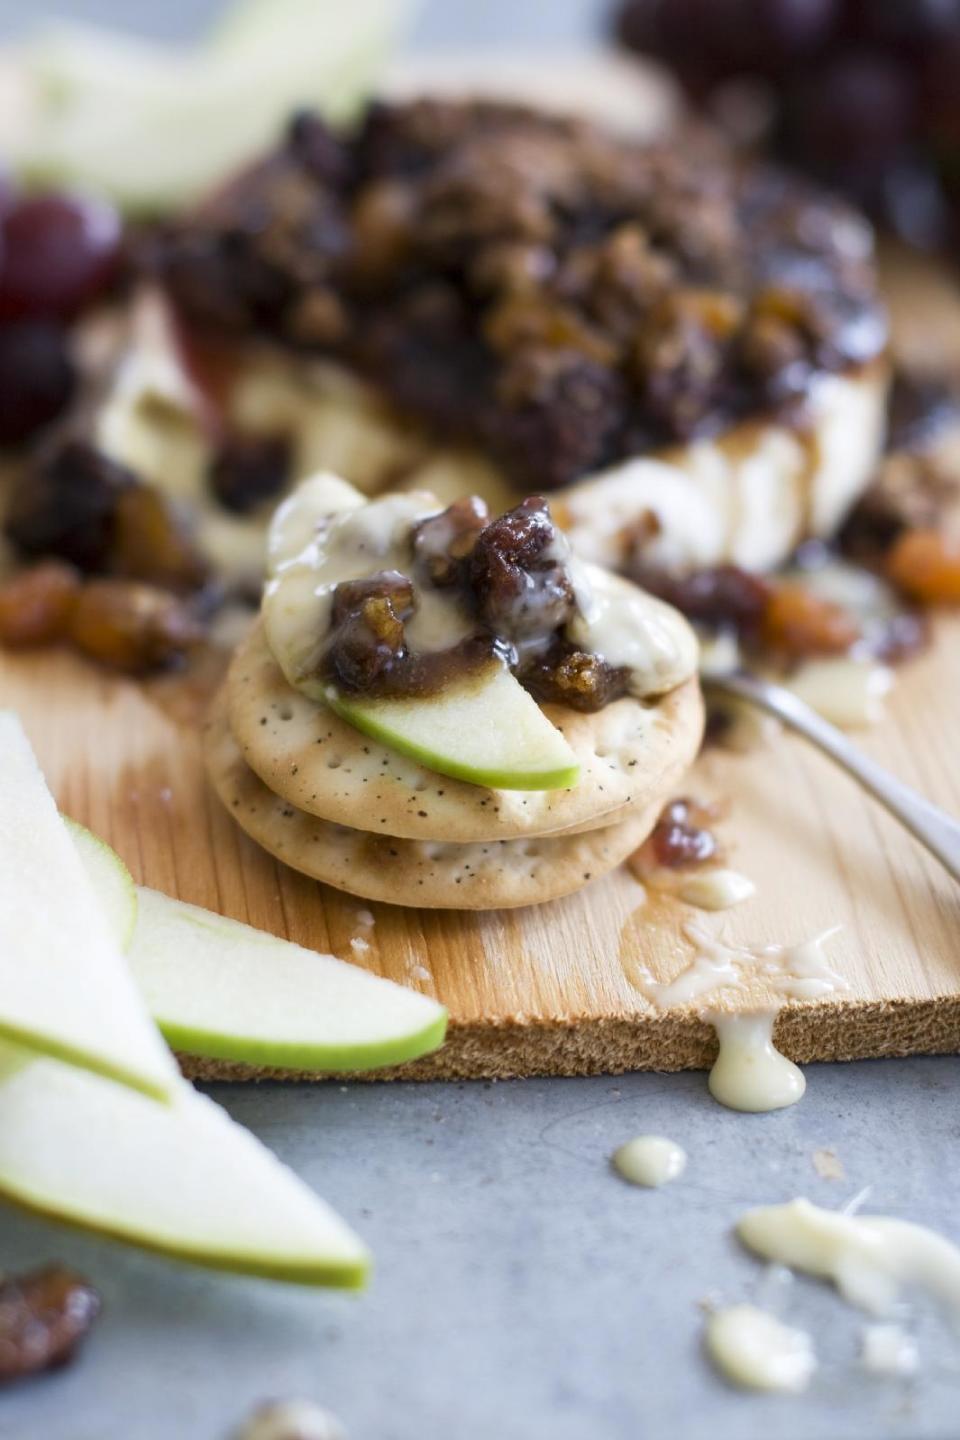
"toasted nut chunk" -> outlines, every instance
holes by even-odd
[[[21,571],[0,585],[0,644],[12,648],[24,648],[52,644],[63,637],[80,590],[80,578],[74,567],[51,560]]]
[[[960,604],[960,538],[948,536],[935,530],[911,530],[901,535],[892,548],[887,561],[887,573],[892,582],[907,595],[924,604]]]
[[[119,580],[101,580],[86,584],[70,617],[69,634],[74,643],[84,654],[114,668],[130,673],[142,673],[175,665],[204,638],[202,627],[188,607],[174,595],[144,584]]]

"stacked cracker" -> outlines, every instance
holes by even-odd
[[[217,793],[241,827],[264,848],[291,867],[339,889],[371,900],[434,908],[486,909],[521,906],[562,897],[619,865],[648,836],[664,804],[696,754],[702,731],[702,704],[696,678],[654,701],[624,698],[595,713],[583,714],[558,706],[542,707],[573,749],[580,764],[580,779],[571,790],[499,791],[445,777],[372,740],[288,684],[258,624],[237,653],[206,728],[208,770]]]

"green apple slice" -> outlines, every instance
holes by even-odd
[[[11,712],[0,713],[0,1037],[112,1078],[158,1099],[168,1099],[179,1078],[174,1061],[146,1013],[105,914],[49,792],[18,718]]]
[[[490,788],[521,790],[546,790],[572,787],[578,781],[579,765],[573,750],[526,690],[506,668],[495,663],[457,687],[423,698],[366,700],[343,694],[327,686],[323,696],[338,715],[367,735],[439,773]]]
[[[136,884],[118,854],[86,828],[63,817],[152,1016],[171,1045],[182,1053],[271,1067],[336,1072],[356,1071],[401,1063],[428,1053],[443,1044],[448,1013],[438,1002],[329,955],[321,954]]]
[[[216,43],[190,50],[166,47],[75,22],[48,24],[37,40],[23,49],[21,59],[36,104],[14,162],[26,179],[63,182],[100,191],[131,212],[153,213],[196,200],[275,141],[295,109],[314,105],[336,124],[352,119],[373,87],[405,13],[400,0],[355,0],[346,8],[312,0],[258,0],[222,23]]]
[[[328,1071],[357,1071],[411,1060],[442,1045],[448,1014],[436,1001],[329,955],[320,954],[146,888],[140,888],[137,924],[127,959],[152,1015],[170,1044],[179,1052],[272,1067]]]
[[[127,952],[132,940],[137,918],[137,888],[129,871],[117,853],[106,843],[85,827],[64,815],[64,822],[121,951]]]
[[[171,1105],[158,1105],[132,1091],[55,1060],[36,1058],[16,1046],[0,1045],[0,1195],[38,1214],[196,1264],[300,1283],[357,1288],[365,1282],[370,1254],[348,1226],[255,1138],[207,1098],[178,1080]]]

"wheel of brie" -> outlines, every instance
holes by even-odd
[[[591,123],[500,102],[431,99],[373,106],[353,136],[335,138],[316,118],[300,116],[278,149],[197,210],[171,237],[163,256],[163,282],[194,345],[228,342],[234,370],[226,404],[232,423],[263,430],[294,428],[306,470],[328,462],[368,494],[396,486],[429,487],[444,500],[479,492],[497,509],[532,492],[550,492],[554,512],[586,559],[638,574],[730,562],[752,571],[774,568],[806,537],[831,535],[866,486],[883,447],[888,376],[885,319],[875,294],[870,228],[849,208],[784,173],[739,161],[700,133],[641,143]]]

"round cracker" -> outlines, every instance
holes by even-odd
[[[648,836],[660,813],[662,796],[645,810],[633,812],[628,820],[592,832],[563,838],[528,838],[459,844],[375,835],[319,819],[271,792],[245,762],[229,726],[225,693],[220,691],[208,721],[204,741],[208,773],[218,796],[244,831],[279,860],[317,880],[364,899],[416,907],[484,910],[519,907],[563,897],[622,863]]]
[[[703,703],[697,678],[648,703],[627,697],[589,715],[556,705],[543,708],[573,748],[582,767],[577,785],[569,790],[535,791],[494,790],[445,777],[371,739],[287,684],[258,624],[237,650],[227,678],[229,724],[246,761],[270,789],[299,809],[332,822],[376,834],[461,844],[594,829],[666,797],[695,758],[703,734]]]

